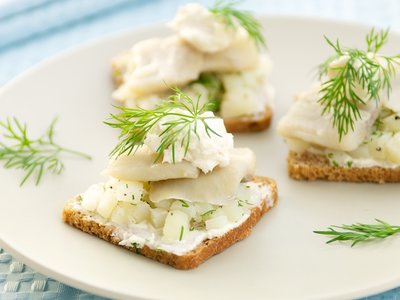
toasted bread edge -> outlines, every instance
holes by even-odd
[[[364,168],[354,167],[338,167],[332,166],[327,158],[321,155],[317,155],[312,153],[306,152],[300,154],[292,151],[290,151],[288,157],[288,172],[290,177],[297,180],[305,180],[309,181],[320,180],[335,181],[362,182],[383,183],[400,182],[400,168],[393,168],[371,167]]]

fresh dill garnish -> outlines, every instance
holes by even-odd
[[[217,0],[213,7],[209,8],[210,12],[214,14],[222,17],[227,25],[228,26],[236,27],[237,23],[245,29],[249,35],[256,43],[260,47],[266,47],[266,42],[264,37],[262,33],[262,27],[260,23],[253,16],[250,12],[236,9],[234,6],[242,1]]]
[[[195,101],[190,97],[178,88],[173,88],[174,94],[164,101],[158,106],[152,110],[148,110],[140,108],[129,108],[117,107],[122,111],[118,114],[111,114],[110,121],[104,123],[114,128],[119,128],[121,132],[119,137],[120,141],[109,155],[118,157],[123,154],[129,155],[143,145],[145,138],[152,128],[158,123],[165,127],[159,136],[161,137],[161,141],[157,151],[157,156],[155,162],[159,161],[165,150],[169,148],[171,151],[173,160],[175,163],[175,149],[178,138],[182,138],[180,145],[184,150],[184,155],[186,156],[191,140],[193,134],[199,138],[197,131],[198,126],[197,121],[202,123],[208,136],[212,135],[221,136],[208,125],[207,120],[215,118],[214,116],[200,116],[204,113],[211,110],[213,104],[209,102],[200,106],[199,101],[200,97]],[[173,120],[169,121],[163,121],[163,118],[168,116],[177,117]]]
[[[323,63],[319,67],[319,77],[322,78],[330,71],[334,71],[336,75],[322,83],[320,103],[323,107],[323,115],[332,111],[332,117],[333,127],[337,128],[339,136],[339,140],[351,130],[354,130],[355,121],[361,118],[360,110],[358,106],[367,102],[356,93],[358,86],[367,91],[368,97],[367,101],[374,100],[377,104],[380,100],[380,92],[386,89],[388,96],[391,90],[391,80],[396,73],[395,64],[399,64],[399,55],[390,57],[388,56],[378,56],[383,63],[378,63],[375,57],[383,45],[387,42],[388,34],[388,30],[383,30],[377,33],[373,28],[365,38],[367,46],[366,51],[362,50],[350,48],[343,48],[338,40],[334,43],[324,35],[326,42],[335,50],[336,54],[330,57]],[[342,66],[330,68],[330,63],[339,58],[348,59]]]
[[[54,119],[47,130],[47,133],[36,139],[28,138],[27,123],[23,124],[15,117],[13,118],[7,118],[6,122],[0,121],[0,127],[4,132],[0,141],[0,161],[4,161],[4,168],[11,169],[11,168],[24,170],[25,174],[20,184],[21,187],[31,176],[35,177],[35,184],[39,184],[45,171],[49,171],[54,174],[60,174],[64,169],[64,165],[60,158],[61,154],[69,154],[88,159],[92,159],[89,155],[69,149],[63,147],[54,142],[54,129],[57,119]],[[6,140],[9,142],[6,145]]]
[[[352,241],[351,247],[359,243],[379,239],[383,239],[395,234],[400,233],[400,226],[395,226],[381,220],[375,219],[378,224],[369,224],[357,223],[350,225],[335,226],[331,226],[325,231],[314,231],[314,233],[331,236],[334,237],[326,242],[331,243],[337,241]],[[342,231],[335,230],[340,228]]]

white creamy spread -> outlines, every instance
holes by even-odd
[[[213,112],[205,112],[199,117],[204,117],[206,122],[210,128],[218,134],[208,133],[203,122],[199,121],[196,122],[196,134],[193,129],[191,132],[190,144],[187,152],[185,153],[185,146],[182,141],[184,132],[179,136],[174,148],[174,153],[170,147],[164,151],[163,158],[163,163],[174,163],[175,156],[175,162],[179,162],[186,160],[206,173],[212,170],[217,166],[226,166],[229,162],[229,150],[233,148],[233,134],[227,133],[222,119],[214,117]],[[149,132],[144,142],[154,153],[160,145],[162,138],[161,133],[165,130],[168,123],[172,121],[176,121],[189,112],[181,109],[174,109],[176,116],[169,115],[164,117],[161,122],[158,122]]]
[[[237,23],[233,26],[228,26],[224,19],[199,4],[191,3],[180,8],[175,18],[169,25],[176,33],[164,38],[153,38],[136,43],[132,48],[129,54],[115,60],[114,64],[119,65],[122,72],[123,83],[113,92],[113,98],[124,103],[128,107],[140,107],[146,109],[152,109],[168,96],[171,87],[177,86],[186,91],[194,90],[197,95],[201,91],[201,102],[209,101],[207,88],[196,82],[202,74],[213,73],[218,75],[223,84],[223,89],[217,99],[221,101],[220,112],[221,116],[228,118],[232,117],[251,116],[264,112],[267,105],[271,105],[273,91],[267,79],[271,68],[271,63],[267,53],[261,53],[255,42],[241,25]]]
[[[119,245],[140,248],[145,245],[152,249],[167,251],[179,255],[183,255],[197,247],[202,242],[207,239],[218,237],[239,226],[245,222],[249,216],[252,208],[257,206],[261,208],[262,199],[265,199],[267,207],[274,206],[272,192],[269,187],[258,183],[250,182],[246,183],[242,183],[242,192],[239,192],[237,206],[242,209],[241,215],[235,222],[229,221],[221,228],[207,229],[193,229],[185,234],[181,241],[165,241],[162,236],[162,230],[155,228],[147,222],[137,223],[130,223],[127,225],[122,225],[109,220],[96,213],[91,212],[82,206],[84,201],[92,202],[101,197],[100,193],[106,193],[96,185],[82,195],[82,202],[74,202],[73,208],[86,214],[88,219],[92,219],[101,224],[115,226],[116,229],[114,234],[121,240]],[[88,200],[84,199],[91,198]]]
[[[278,131],[286,140],[291,150],[299,153],[306,152],[326,156],[333,166],[367,168],[371,167],[400,168],[400,78],[398,74],[392,81],[392,92],[389,98],[386,90],[380,91],[380,102],[371,101],[366,89],[359,86],[355,86],[355,92],[366,105],[359,105],[360,117],[354,123],[354,130],[350,129],[348,133],[342,136],[341,142],[336,127],[332,127],[332,111],[322,115],[322,105],[318,102],[321,97],[321,83],[334,77],[337,73],[337,68],[347,64],[349,57],[344,55],[329,64],[327,75],[321,81],[317,82],[307,91],[299,95],[287,114],[281,119],[278,125]],[[368,53],[369,57],[384,66],[387,62],[379,56]],[[396,63],[395,66],[396,70],[400,68]]]
[[[400,163],[395,163],[388,161],[375,159],[367,154],[370,157],[355,157],[348,153],[344,152],[340,152],[334,151],[327,149],[322,150],[311,147],[307,149],[308,152],[316,154],[325,156],[329,160],[331,165],[336,166],[352,168],[368,168],[372,167],[393,168],[400,168]]]

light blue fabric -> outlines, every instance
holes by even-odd
[[[44,36],[48,36],[58,31],[67,29],[73,26],[78,26],[82,23],[86,23],[94,19],[109,15],[121,9],[135,5],[135,0],[88,0],[84,1],[68,0],[60,0],[58,1],[42,1],[33,6],[29,6],[22,8],[17,12],[6,14],[3,16],[0,28],[0,52],[23,45]]]
[[[154,22],[165,21],[173,16],[178,6],[189,1],[181,0],[15,0],[6,5],[0,6],[0,85],[5,83],[23,71],[46,58],[57,54],[66,49],[114,32],[133,28]],[[325,17],[334,19],[355,21],[382,27],[389,27],[400,32],[400,0],[267,0],[249,0],[240,4],[244,8],[255,11],[260,14],[282,14]],[[0,248],[0,299],[76,299],[85,300],[102,298],[70,287],[38,273],[17,261]],[[366,300],[400,299],[400,287],[381,294],[365,298]],[[215,1],[203,0],[198,2],[210,5]]]

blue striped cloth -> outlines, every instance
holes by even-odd
[[[31,66],[68,48],[78,45],[107,34],[155,22],[168,20],[173,16],[177,7],[188,1],[182,0],[16,0],[10,1],[5,4],[0,0],[0,86]],[[396,0],[275,0],[249,0],[241,5],[246,9],[255,10],[259,13],[296,15],[325,17],[343,20],[350,20],[385,27],[389,26],[394,30],[400,31],[400,1]],[[103,298],[70,287],[39,273],[18,261],[0,247],[0,299],[78,299],[83,300]],[[400,287],[381,294],[364,298],[368,300],[389,299],[400,299]],[[215,1],[207,0],[195,1],[210,5]]]
[[[39,0],[29,1],[25,0],[23,1],[18,1],[13,5],[9,5],[0,11],[0,52],[8,50],[55,33],[61,30],[67,29],[73,26],[78,26],[82,23],[90,22],[91,20],[98,19],[135,5],[135,0],[87,0],[83,1],[69,0],[61,0],[57,1],[45,0]]]

